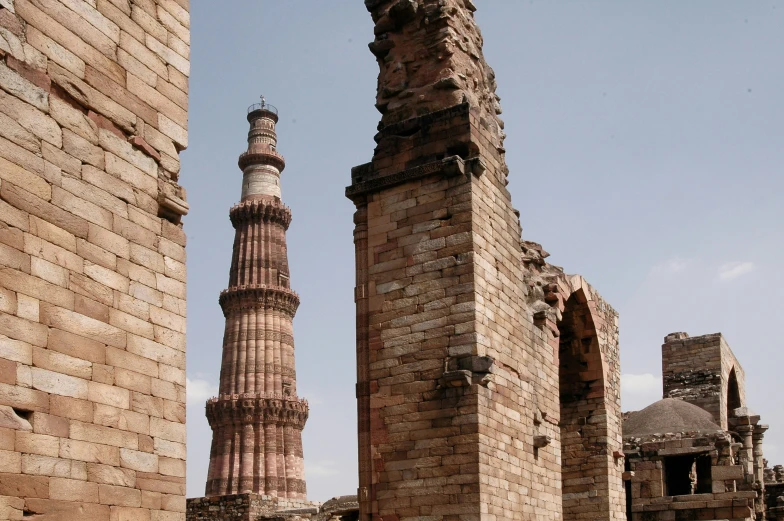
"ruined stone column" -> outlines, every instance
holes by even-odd
[[[226,319],[220,380],[219,396],[207,401],[207,415],[214,437],[206,492],[206,496],[244,493],[255,493],[300,500],[306,499],[301,436],[308,414],[308,402],[297,397],[292,320],[299,304],[299,297],[290,288],[285,233],[291,220],[291,211],[281,202],[280,175],[286,163],[278,152],[275,125],[278,121],[277,110],[262,99],[262,103],[250,106],[247,118],[250,124],[247,150],[240,155],[239,166],[243,173],[241,201],[230,210],[231,222],[236,230],[228,288],[221,293],[219,301]]]
[[[744,474],[748,480],[748,484],[752,484],[754,479],[753,436],[754,425],[739,425],[736,429],[739,434],[742,438],[743,445],[740,454],[740,462],[744,469]]]
[[[614,391],[605,376],[618,369],[606,362],[618,360],[599,340],[613,336],[617,324],[592,320],[591,366],[580,374],[589,381],[583,410],[575,419],[574,437],[585,434],[585,442],[572,444],[592,488],[583,501],[563,502],[562,474],[575,482],[585,476],[562,470],[558,345],[533,322],[530,273],[524,265],[520,223],[508,190],[503,131],[494,73],[482,55],[482,37],[475,21],[472,0],[365,0],[374,24],[375,40],[368,45],[380,65],[376,106],[381,115],[372,161],[353,168],[346,194],[355,204],[357,405],[359,452],[359,505],[361,521],[488,519],[623,519],[621,465],[612,454],[621,449],[620,422],[607,427],[620,414],[606,405]],[[594,315],[599,302],[589,294],[579,311]]]

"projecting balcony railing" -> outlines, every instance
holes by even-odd
[[[281,170],[285,167],[285,158],[270,146],[257,146],[240,154],[239,159],[240,168],[243,169],[249,164],[257,162],[265,162],[272,165]]]
[[[265,102],[254,104],[248,107],[247,113],[249,114],[252,112],[259,110],[267,111],[277,115],[278,111],[276,107],[272,105]]]

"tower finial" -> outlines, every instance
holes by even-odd
[[[264,97],[263,93],[260,97],[261,102],[261,106],[263,109],[266,105],[265,95]]]

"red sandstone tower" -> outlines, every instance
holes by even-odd
[[[302,500],[306,498],[301,434],[308,416],[308,402],[297,397],[292,320],[299,304],[299,297],[290,288],[285,233],[291,221],[291,210],[281,202],[280,175],[285,166],[284,158],[276,151],[277,140],[275,126],[278,119],[277,110],[262,98],[260,103],[249,107],[247,117],[250,124],[247,150],[239,156],[239,166],[243,173],[241,201],[230,210],[230,220],[236,229],[228,288],[221,293],[219,301],[226,319],[220,380],[219,396],[207,401],[206,412],[213,433],[206,496],[252,493]]]

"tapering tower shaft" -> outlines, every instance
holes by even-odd
[[[299,304],[299,297],[290,287],[285,233],[291,221],[291,212],[281,201],[280,176],[286,162],[278,152],[275,125],[278,121],[277,110],[262,99],[262,103],[251,106],[248,111],[249,130],[247,150],[239,156],[239,166],[243,173],[241,200],[229,211],[235,234],[228,288],[221,293],[219,301],[226,320],[218,397],[207,401],[206,412],[213,433],[206,496],[244,493],[255,493],[293,499],[306,499],[301,433],[308,416],[308,403],[297,397],[292,320]]]

